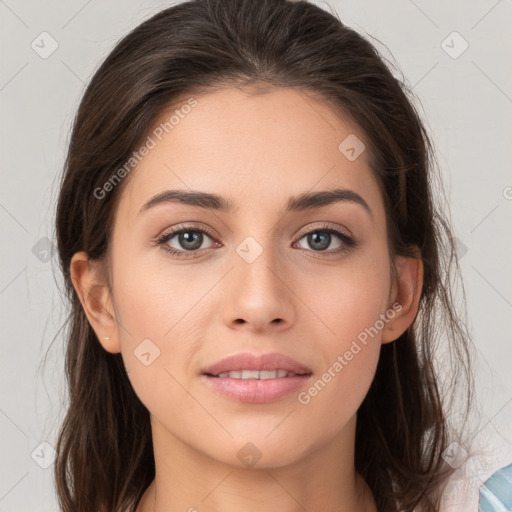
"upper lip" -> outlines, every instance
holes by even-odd
[[[299,374],[310,374],[311,370],[303,364],[301,364],[289,357],[279,353],[267,353],[259,355],[255,355],[248,353],[240,353],[225,358],[212,365],[207,367],[202,370],[203,374],[217,375],[224,372],[246,370],[270,371],[280,369]]]

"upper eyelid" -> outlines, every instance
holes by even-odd
[[[301,237],[312,232],[326,230],[331,229],[340,233],[350,238],[354,238],[352,234],[347,228],[341,227],[330,222],[324,221],[318,221],[323,223],[321,226],[308,227],[300,230],[297,236]]]
[[[181,232],[188,231],[197,231],[202,232],[206,234],[212,238],[215,238],[215,235],[211,231],[211,230],[206,228],[202,226],[186,225],[182,225],[184,226],[179,225],[178,227],[166,229],[161,234],[156,237],[157,240],[167,236],[173,237]]]

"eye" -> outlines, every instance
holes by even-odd
[[[349,250],[357,245],[356,241],[348,235],[340,230],[334,228],[329,225],[325,225],[315,229],[304,234],[299,240],[305,239],[309,246],[313,248],[315,252],[324,252],[330,246],[333,241],[333,234],[339,241],[338,249],[327,252],[330,254],[345,252]]]
[[[207,229],[194,226],[180,226],[165,232],[159,236],[156,242],[163,250],[172,255],[181,258],[194,257],[201,249],[209,248],[202,246],[206,238],[214,239],[214,235]],[[348,251],[357,245],[356,241],[344,232],[329,225],[325,225],[305,233],[299,238],[299,242],[305,238],[308,244],[313,248],[313,252],[325,252],[328,254],[336,254]],[[338,249],[327,251],[325,250],[333,243],[333,234],[338,241]],[[176,237],[175,243],[178,247],[173,246],[168,244]],[[303,247],[298,247],[302,249],[308,249]]]
[[[194,256],[200,249],[204,249],[203,244],[205,236],[208,238],[213,238],[213,235],[207,229],[190,226],[182,226],[163,233],[157,240],[157,244],[161,246],[163,250],[177,257],[187,257]],[[177,238],[175,243],[182,247],[174,248],[168,244],[173,238]]]

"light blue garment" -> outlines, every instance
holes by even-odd
[[[512,463],[494,473],[480,488],[479,507],[479,512],[512,512]]]

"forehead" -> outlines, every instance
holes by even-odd
[[[132,172],[119,205],[124,218],[134,219],[142,207],[151,197],[168,189],[197,190],[215,193],[231,200],[242,215],[245,209],[275,205],[280,209],[290,196],[297,196],[305,192],[333,188],[346,188],[359,193],[383,213],[379,188],[368,162],[368,153],[365,149],[365,135],[347,118],[343,118],[328,105],[301,91],[293,89],[272,87],[264,90],[228,88],[196,96],[185,96],[160,116],[148,134],[147,146],[151,148]],[[356,154],[346,153],[347,149],[355,148]]]

